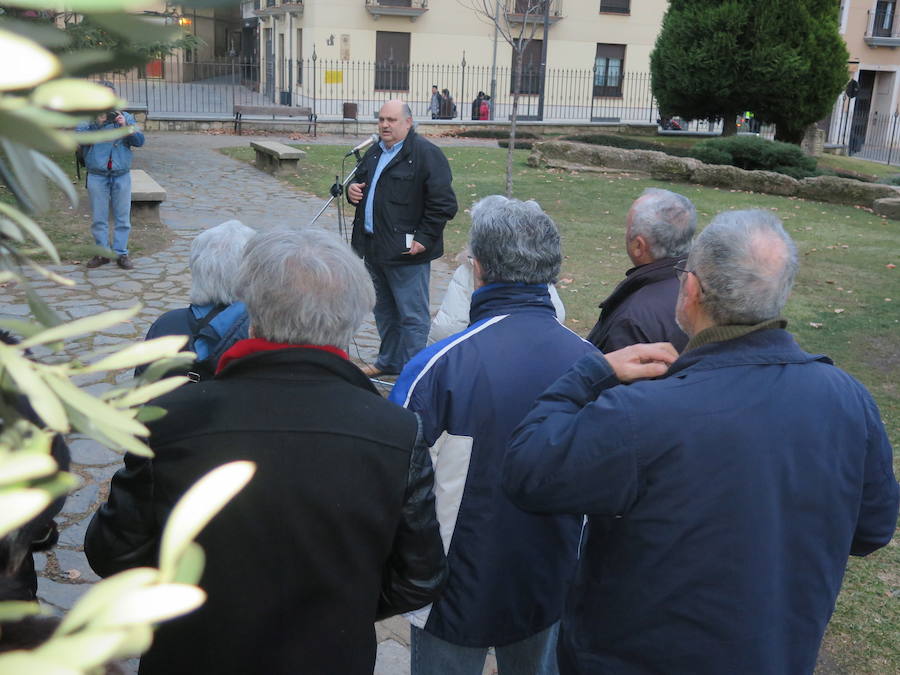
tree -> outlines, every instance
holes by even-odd
[[[8,190],[0,194],[0,283],[18,286],[28,298],[32,318],[0,318],[0,327],[24,337],[19,345],[0,344],[0,533],[8,564],[0,575],[13,575],[29,548],[16,533],[57,498],[77,486],[75,477],[60,470],[50,453],[53,436],[71,431],[82,433],[111,448],[146,456],[152,454],[144,441],[149,433],[144,423],[166,413],[145,403],[183,384],[186,378],[157,379],[170,368],[192,361],[194,354],[177,353],[187,338],[169,337],[129,345],[120,350],[66,358],[61,353],[69,339],[105,329],[138,313],[140,306],[107,312],[64,323],[29,281],[36,277],[72,287],[74,283],[30,258],[31,251],[40,250],[56,263],[60,261],[52,242],[28,214],[48,206],[48,183],[54,184],[74,201],[78,198],[68,177],[44,153],[73,151],[79,142],[105,140],[129,133],[127,129],[76,136],[72,130],[80,121],[126,104],[105,87],[71,77],[74,72],[100,72],[120,57],[114,50],[80,50],[68,59],[52,53],[69,45],[67,35],[48,23],[1,18],[0,23],[0,53],[9,67],[0,69],[0,184]],[[214,470],[189,490],[170,515],[160,546],[159,568],[133,569],[100,582],[84,595],[56,628],[51,637],[34,648],[0,653],[0,673],[95,673],[110,660],[138,655],[150,646],[153,624],[190,612],[204,602],[204,592],[196,586],[204,565],[203,551],[192,540],[208,521],[253,476],[253,463],[237,461]],[[71,378],[131,368],[140,364],[151,364],[140,378],[118,384],[98,398],[78,389]],[[73,9],[110,12],[104,16],[138,35],[161,35],[136,18],[113,13],[125,4],[124,0],[67,0]],[[34,602],[0,602],[0,629],[43,612]],[[20,7],[41,6],[34,0],[15,0]]]
[[[512,12],[506,11],[506,0],[469,0],[467,6],[486,22],[493,26],[497,32],[512,48],[514,56],[513,61],[513,97],[510,124],[509,143],[507,153],[505,193],[507,197],[511,197],[513,184],[512,169],[517,124],[518,102],[521,94],[525,51],[536,33],[538,27],[542,25],[537,19],[543,16],[550,0],[513,0]],[[538,76],[543,78],[545,74],[543,67]]]
[[[653,87],[661,112],[696,119],[724,119],[724,136],[736,133],[735,118],[748,109],[762,122],[777,124],[776,139],[799,144],[806,128],[826,115],[847,79],[847,51],[838,32],[838,4],[827,0],[799,0],[789,3],[772,0],[743,1],[731,0],[672,0],[650,59]]]

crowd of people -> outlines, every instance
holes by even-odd
[[[176,500],[204,473],[225,462],[247,458],[258,465],[254,479],[198,536],[208,561],[200,583],[209,597],[202,609],[160,626],[140,673],[285,673],[362,675],[374,671],[376,620],[403,613],[410,621],[412,675],[479,675],[493,646],[500,674],[811,673],[850,555],[868,555],[892,540],[900,501],[889,442],[876,404],[863,386],[823,355],[807,353],[795,342],[782,315],[799,265],[795,245],[770,211],[726,211],[696,236],[696,209],[687,197],[665,190],[646,190],[624,215],[625,249],[634,266],[601,306],[587,341],[563,326],[551,292],[563,261],[559,228],[537,203],[492,195],[474,204],[460,295],[469,306],[466,326],[428,344],[430,262],[443,254],[443,228],[458,212],[449,164],[439,148],[415,132],[410,107],[396,99],[381,106],[378,143],[368,149],[346,196],[356,208],[351,245],[314,227],[253,232],[233,221],[201,233],[191,251],[191,306],[164,315],[150,335],[186,334],[210,373],[152,403],[168,413],[149,424],[153,459],[127,455],[85,536],[85,553],[100,576],[156,563],[163,526]],[[350,361],[346,348],[373,307],[381,344],[376,362],[362,369]],[[370,377],[398,375],[388,399],[380,395]]]

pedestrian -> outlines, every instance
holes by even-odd
[[[442,98],[439,92],[436,83],[432,87],[430,105],[429,107],[432,119],[436,119],[440,116]]]
[[[625,232],[626,253],[634,266],[626,272],[626,277],[600,305],[601,314],[587,339],[605,353],[638,343],[670,342],[679,352],[687,343],[688,337],[676,323],[675,314],[676,301],[680,286],[674,268],[678,261],[689,253],[697,219],[695,206],[686,197],[667,190],[648,188],[632,205],[627,214]]]
[[[480,119],[481,104],[486,94],[482,91],[479,91],[475,99],[473,100],[471,108],[471,119],[474,121]]]
[[[440,114],[440,119],[453,119],[456,117],[457,109],[456,105],[448,89],[444,88],[442,91]]]
[[[293,230],[274,229],[256,235],[247,245],[235,284],[250,317],[252,338],[235,343],[222,357],[214,380],[181,388],[153,401],[168,413],[148,425],[153,458],[125,455],[125,465],[112,478],[108,500],[96,513],[87,530],[84,549],[91,567],[103,577],[126,569],[157,564],[161,533],[175,503],[197,479],[223,463],[248,459],[256,464],[255,477],[197,537],[207,560],[200,584],[208,599],[197,611],[161,625],[139,667],[143,675],[282,673],[371,675],[376,660],[374,621],[423,606],[435,599],[445,580],[446,566],[434,509],[433,472],[427,449],[420,441],[416,415],[384,400],[348,357],[345,348],[372,307],[374,292],[364,265],[336,235],[313,227]]]
[[[491,95],[485,95],[480,104],[480,119],[484,121],[491,119]]]
[[[87,174],[87,187],[92,213],[92,234],[96,245],[109,250],[109,215],[111,209],[113,217],[113,230],[112,249],[119,267],[130,271],[134,266],[128,254],[128,242],[130,230],[132,148],[142,146],[145,140],[132,115],[124,111],[109,111],[98,116],[95,121],[79,125],[75,130],[81,132],[107,130],[128,126],[130,133],[122,138],[82,146]],[[110,262],[110,258],[97,254],[89,260],[86,267],[95,268]],[[115,91],[111,83],[103,81],[104,85]]]
[[[430,446],[436,474],[438,515],[451,574],[443,595],[429,607],[411,615],[411,675],[480,675],[489,647],[495,647],[500,674],[555,675],[557,631],[567,584],[574,568],[581,525],[580,516],[537,516],[516,508],[501,492],[499,470],[509,434],[531,407],[538,395],[581,356],[596,349],[559,323],[548,291],[562,264],[559,231],[537,204],[493,195],[480,200],[471,210],[470,247],[475,280],[468,328],[425,349],[407,365],[389,396],[391,400],[421,415],[423,439]]]
[[[564,614],[558,654],[561,674],[652,673],[719,675],[726,673],[812,674],[850,555],[866,555],[888,544],[897,525],[898,487],[892,468],[892,451],[877,406],[865,388],[826,357],[802,351],[780,318],[798,267],[796,248],[776,216],[767,210],[720,213],[697,238],[686,261],[678,266],[681,286],[675,315],[691,339],[681,357],[665,371],[675,354],[669,346],[637,344],[604,357],[598,352],[582,359],[544,393],[512,435],[503,468],[503,488],[515,504],[533,513],[589,514],[577,570]],[[616,386],[637,379],[620,355],[640,352],[661,379]]]
[[[439,148],[415,132],[409,106],[399,99],[384,103],[379,113],[378,131],[381,141],[369,149],[360,162],[355,181],[348,185],[347,200],[356,207],[352,233],[352,247],[365,261],[374,283],[376,292],[375,319],[381,341],[377,361],[363,370],[370,378],[381,374],[399,374],[408,360],[425,346],[430,324],[429,297],[430,262],[443,255],[443,232],[445,225],[457,213],[457,201],[451,185],[452,177],[448,161]]]

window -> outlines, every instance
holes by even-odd
[[[389,91],[408,91],[409,83],[410,33],[400,32],[376,31],[376,42],[375,89]]]
[[[522,15],[528,14],[530,16],[542,16],[550,0],[515,0],[515,6],[514,13]]]
[[[873,36],[878,37],[892,37],[893,33],[892,29],[893,25],[895,9],[895,1],[889,1],[879,0],[876,4],[874,24],[873,27]]]
[[[630,0],[601,0],[600,5],[600,13],[611,13],[630,14]]]
[[[622,97],[622,82],[624,69],[625,45],[603,44],[597,44],[595,64],[593,95],[597,97]]]
[[[520,94],[539,94],[542,74],[541,68],[542,40],[532,39],[527,43],[522,56],[522,74]],[[515,93],[515,88],[517,57],[517,52],[513,48],[512,55],[511,72],[510,93]]]

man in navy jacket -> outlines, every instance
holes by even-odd
[[[512,436],[503,469],[503,488],[516,504],[535,513],[590,514],[582,554],[562,622],[559,658],[562,673],[657,673],[794,675],[813,672],[820,642],[834,606],[849,554],[865,555],[889,543],[897,523],[898,487],[892,468],[892,452],[877,407],[863,386],[824,356],[808,354],[797,345],[780,318],[797,268],[796,249],[776,217],[767,211],[721,213],[697,239],[680,275],[677,318],[691,340],[663,379],[616,387],[629,378],[612,359],[588,355],[545,392]]]
[[[472,298],[469,328],[434,344],[413,358],[401,373],[390,399],[420,414],[425,442],[430,446],[435,473],[437,511],[451,575],[443,595],[429,607],[411,616],[412,675],[454,675],[481,673],[488,647],[495,646],[500,673],[556,674],[556,636],[566,588],[573,572],[582,519],[577,516],[548,516],[525,513],[510,502],[499,487],[499,470],[508,436],[541,392],[581,356],[596,349],[557,321],[547,286],[559,273],[561,261],[560,240],[556,225],[535,203],[490,196],[473,206],[470,239],[476,288]]]

